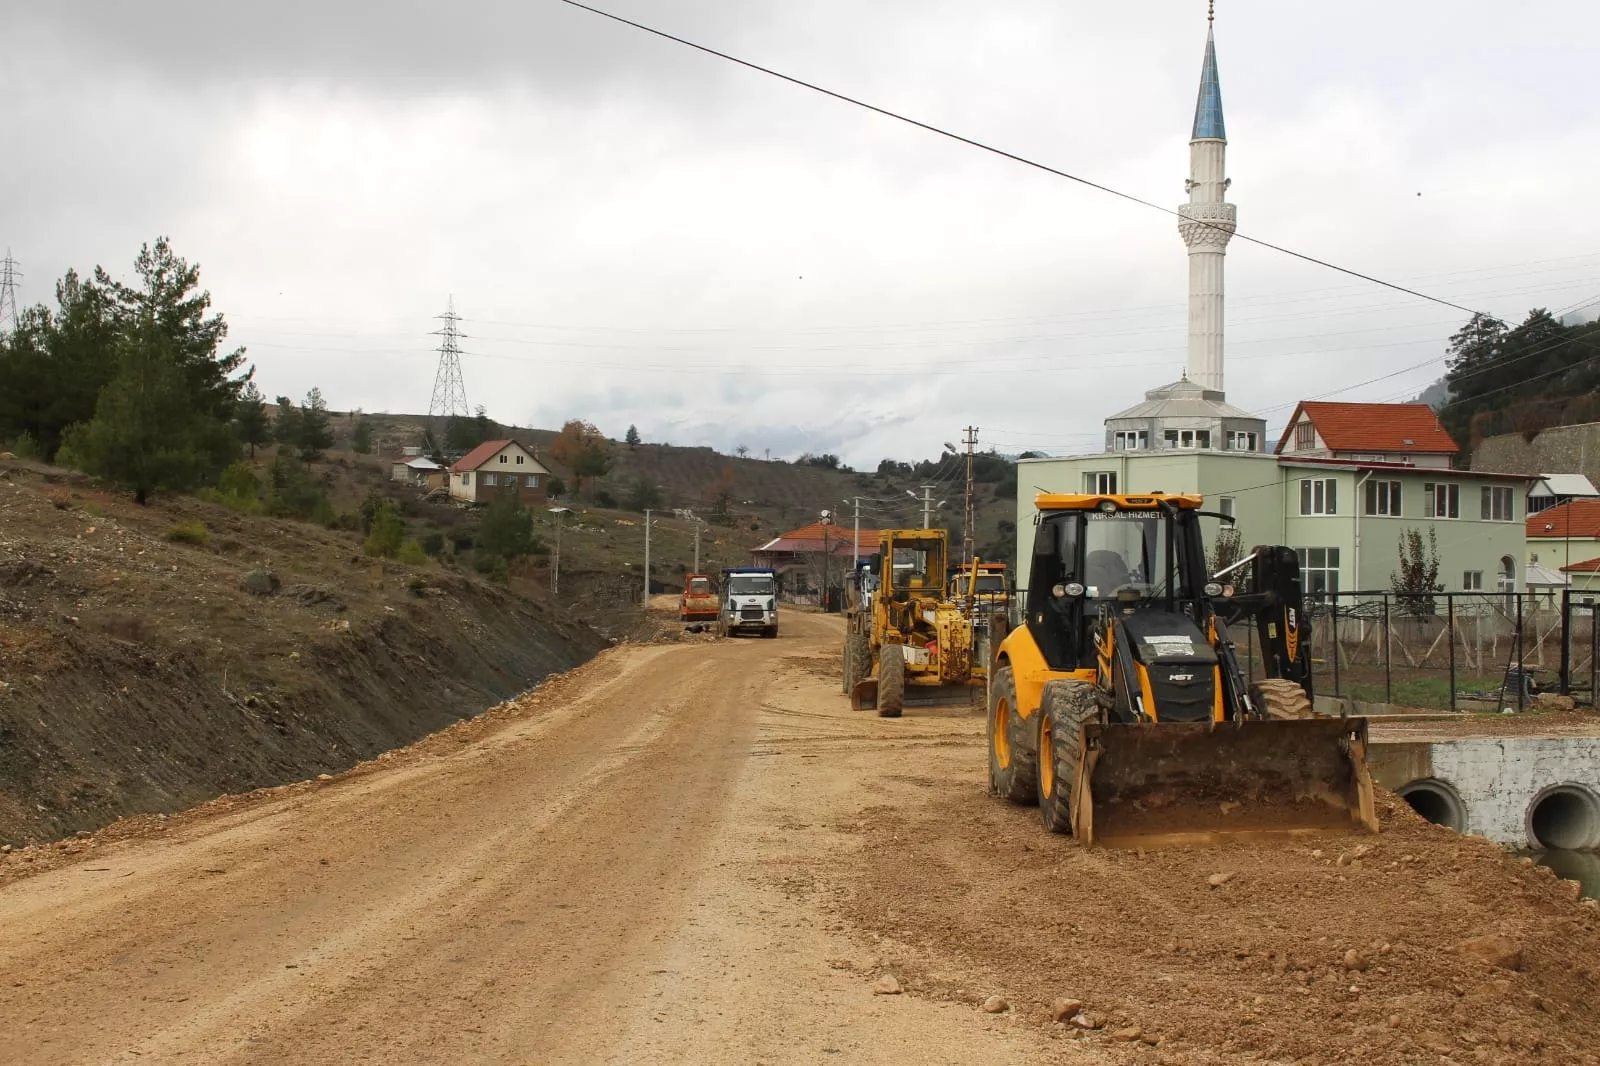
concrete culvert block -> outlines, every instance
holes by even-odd
[[[1533,847],[1578,850],[1600,848],[1600,798],[1589,786],[1573,783],[1564,783],[1548,787],[1537,794],[1529,804],[1526,817],[1529,842]]]
[[[1448,782],[1432,777],[1411,782],[1401,787],[1396,793],[1422,817],[1432,823],[1443,826],[1457,832],[1464,832],[1467,824],[1467,808],[1458,791]]]

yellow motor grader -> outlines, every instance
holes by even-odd
[[[881,717],[901,717],[908,687],[934,689],[971,685],[974,680],[971,621],[947,595],[948,534],[944,529],[881,530],[878,568],[869,600],[856,599],[848,615],[844,651],[844,681],[854,710],[875,708]]]
[[[1319,717],[1313,713],[1308,620],[1304,614],[1298,560],[1291,547],[1261,547],[1217,574],[1207,572],[1201,518],[1232,522],[1231,517],[1203,512],[1199,495],[1042,495],[1036,499],[1037,521],[1026,599],[1026,621],[999,643],[990,684],[988,740],[991,791],[1017,804],[1037,804],[1046,829],[1075,835],[1081,843],[1132,847],[1333,831],[1377,831],[1372,784],[1366,763],[1367,721],[1360,717]],[[1265,677],[1250,684],[1235,654],[1227,626],[1249,621],[1259,632]]]

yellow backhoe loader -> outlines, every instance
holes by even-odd
[[[1189,495],[1041,495],[1036,498],[1038,514],[1023,624],[999,643],[990,684],[988,739],[991,791],[1017,804],[1037,804],[1047,830],[1072,833],[1085,845],[1144,847],[1242,837],[1377,830],[1373,789],[1365,760],[1367,720],[1313,714],[1309,642],[1296,553],[1287,547],[1261,547],[1216,575],[1207,572],[1201,519],[1233,520],[1203,511],[1201,497]],[[1265,677],[1250,684],[1236,656],[1228,624],[1251,621],[1260,635]]]
[[[946,562],[948,555],[948,534],[944,529],[881,530],[879,564],[869,604],[854,605],[848,617],[844,651],[844,682],[855,710],[875,708],[881,717],[901,717],[908,687],[933,689],[974,684],[971,622],[946,594]]]

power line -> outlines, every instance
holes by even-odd
[[[1235,238],[1356,278],[1473,315],[1482,313],[1463,305],[1358,271],[1225,227],[1185,216],[1177,211],[1114,188],[919,120],[729,54],[576,0],[558,0],[570,6],[633,28],[897,121],[1162,213],[1186,222],[1232,233]]]

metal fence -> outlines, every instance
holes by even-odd
[[[1566,631],[1561,602],[1553,596],[1523,592],[1444,592],[1420,596],[1379,591],[1316,594],[1305,601],[1312,629],[1310,648],[1315,692],[1359,702],[1429,710],[1496,710],[1526,707],[1539,691],[1559,689],[1563,637]],[[1240,625],[1232,628],[1248,676],[1261,676],[1262,665],[1253,626]]]
[[[1315,694],[1418,710],[1489,711],[1526,708],[1540,691],[1559,691],[1593,702],[1596,687],[1597,605],[1545,593],[1513,592],[1443,592],[1425,596],[1406,596],[1387,591],[1316,594],[1305,599],[1311,628],[1310,650]],[[1267,676],[1254,623],[1242,621],[1229,628],[1242,667],[1251,682]]]

